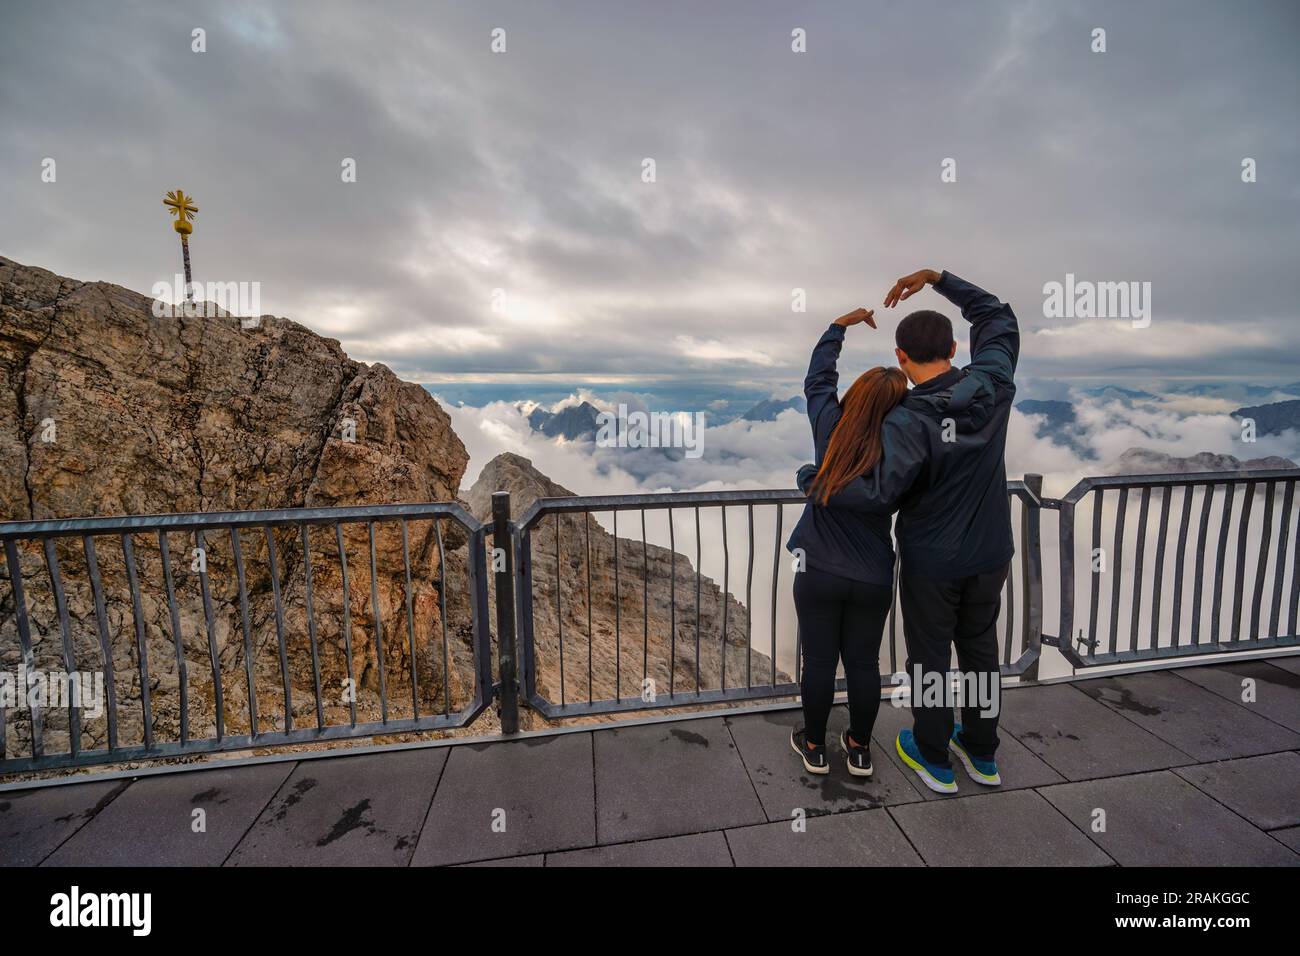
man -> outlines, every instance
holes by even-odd
[[[995,760],[1000,683],[996,630],[1001,593],[1014,551],[1005,473],[1004,452],[1019,349],[1018,325],[1011,307],[985,291],[949,273],[921,270],[898,280],[883,301],[890,308],[929,286],[959,307],[971,327],[972,362],[963,369],[951,366],[956,347],[949,318],[928,309],[911,313],[897,326],[895,351],[899,365],[915,387],[883,421],[883,457],[875,467],[829,499],[828,506],[882,515],[898,511],[895,533],[899,546],[901,603],[912,690],[914,729],[901,731],[895,743],[900,757],[931,790],[953,793],[957,788],[948,752],[956,754],[975,783],[993,786],[1001,783]],[[954,643],[966,690],[961,724],[955,727],[947,677]],[[799,475],[802,490],[815,472],[805,465]],[[984,692],[972,700],[971,686]],[[937,701],[933,689],[944,688]]]

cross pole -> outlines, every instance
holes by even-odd
[[[167,193],[163,203],[175,218],[173,229],[180,235],[182,247],[185,282],[185,293],[187,301],[193,301],[191,267],[188,246],[188,237],[193,229],[192,218],[198,211],[198,207],[194,204],[193,197],[187,195],[179,188]]]

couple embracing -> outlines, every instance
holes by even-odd
[[[876,328],[872,310],[857,309],[832,322],[813,350],[805,387],[816,460],[798,471],[798,485],[810,499],[786,546],[803,556],[803,569],[795,575],[794,596],[801,642],[804,727],[793,732],[790,742],[808,772],[825,775],[831,769],[825,732],[835,691],[837,664],[844,662],[850,722],[838,741],[850,775],[872,776],[870,741],[880,702],[879,649],[893,594],[894,562],[891,516],[897,513],[898,581],[912,695],[913,729],[903,729],[892,743],[902,761],[933,791],[956,792],[955,759],[977,784],[996,786],[1001,782],[996,763],[999,667],[996,627],[1003,588],[1014,552],[1005,474],[1004,451],[1019,349],[1018,326],[1009,304],[950,273],[922,270],[898,280],[883,301],[889,308],[930,286],[958,308],[970,326],[971,364],[953,367],[956,345],[950,319],[931,309],[911,312],[896,327],[897,366],[868,369],[839,398],[837,362],[847,329],[861,323]],[[961,723],[955,723],[948,678],[953,647],[966,684],[988,689],[991,700],[963,701]],[[937,686],[943,693],[921,693]]]

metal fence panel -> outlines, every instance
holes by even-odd
[[[415,504],[72,519],[0,523],[6,566],[0,593],[0,654],[9,688],[0,688],[0,773],[179,756],[463,727],[492,700],[483,526],[457,503]]]
[[[521,651],[521,688],[527,704],[548,719],[789,697],[799,694],[800,664],[799,637],[791,606],[792,558],[785,550],[788,506],[804,507],[807,498],[797,490],[539,498],[516,522],[515,601]],[[1039,653],[1042,609],[1039,534],[1041,479],[1031,475],[1028,482],[1008,482],[1018,550],[1005,586],[998,628],[1003,676],[1033,676]],[[882,686],[898,683],[906,657],[902,615],[894,602],[881,645]],[[613,634],[594,635],[592,607],[603,601],[602,627],[613,619]],[[619,537],[619,520],[639,531],[638,537]],[[654,514],[659,531],[655,541],[647,530],[647,514]],[[593,587],[593,563],[603,578]],[[611,658],[596,656],[612,647]]]
[[[1300,579],[1297,569],[1295,493],[1300,471],[1288,469],[1176,475],[1141,475],[1083,479],[1064,498],[1047,504],[1059,511],[1060,609],[1059,634],[1048,638],[1075,667],[1090,667],[1296,645]],[[1077,536],[1076,522],[1086,520],[1091,530],[1083,540]]]

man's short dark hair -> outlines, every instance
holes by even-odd
[[[951,322],[944,314],[931,310],[920,310],[911,313],[902,319],[896,330],[896,344],[913,362],[924,363],[951,358],[954,340]]]

